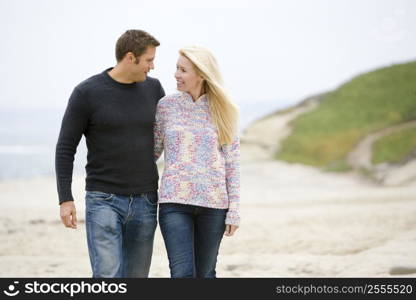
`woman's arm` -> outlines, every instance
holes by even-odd
[[[157,161],[161,155],[163,151],[164,147],[164,116],[166,112],[162,102],[163,97],[159,102],[157,106],[155,119],[154,130],[154,157],[155,161]]]
[[[240,141],[238,136],[236,136],[231,144],[223,145],[222,147],[225,157],[225,162],[226,184],[229,202],[229,208],[226,217],[225,223],[228,225],[234,225],[238,226],[240,222],[239,208],[240,200]]]

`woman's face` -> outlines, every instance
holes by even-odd
[[[191,61],[184,56],[180,55],[177,62],[176,70],[175,74],[175,78],[177,82],[177,88],[179,91],[191,93],[199,93],[202,88],[202,84],[203,80],[202,77],[197,74]]]

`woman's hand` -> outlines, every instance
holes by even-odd
[[[228,225],[227,223],[225,230],[225,236],[232,236],[238,228],[238,226],[234,225]]]

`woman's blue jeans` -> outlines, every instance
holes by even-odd
[[[159,223],[164,240],[168,255],[171,278],[182,278],[186,277],[195,278],[216,278],[216,265],[219,248],[225,229],[225,220],[227,209],[219,209],[172,203],[161,203],[159,206]]]
[[[93,277],[147,277],[149,272],[153,248],[154,235],[157,224],[157,204],[158,198],[157,191],[128,196],[104,193],[99,191],[86,191],[86,224],[88,247],[91,265],[93,273]]]

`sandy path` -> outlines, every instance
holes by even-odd
[[[373,145],[376,141],[383,137],[398,131],[410,128],[416,128],[416,121],[411,121],[405,123],[390,127],[370,134],[361,140],[354,149],[347,157],[347,162],[355,169],[366,169],[372,172],[372,176],[381,184],[388,186],[393,186],[406,185],[416,180],[416,160],[409,161],[404,164],[385,164],[372,165],[371,160],[372,159]]]
[[[371,164],[372,154],[372,148],[374,143],[379,139],[383,137],[398,131],[410,128],[416,127],[416,121],[411,121],[405,123],[394,126],[387,128],[381,130],[368,135],[360,141],[354,149],[350,153],[347,158],[347,161],[352,167],[357,169],[362,168],[372,168],[372,162]]]

